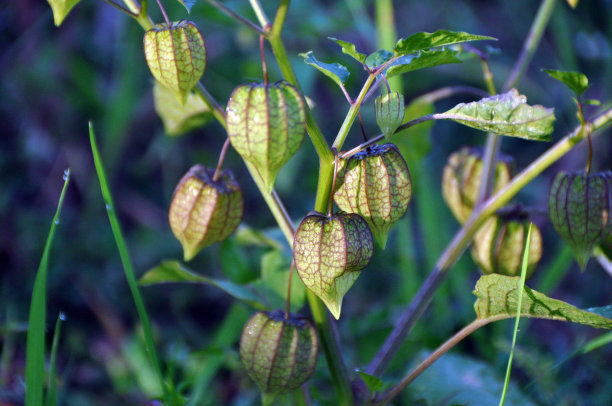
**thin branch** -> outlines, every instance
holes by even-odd
[[[266,27],[270,25],[270,22],[263,8],[259,2],[259,0],[249,0],[252,8],[256,15],[262,27]]]
[[[115,8],[126,14],[127,14],[132,17],[136,17],[139,15],[138,14],[133,12],[127,8],[122,6],[119,4],[111,0],[102,0],[105,2]]]
[[[460,94],[466,94],[471,95],[482,98],[488,97],[491,95],[480,88],[469,86],[459,85],[454,86],[450,86],[442,87],[433,91],[429,92],[417,97],[418,100],[422,100],[426,102],[433,103],[445,98]]]
[[[481,205],[475,208],[472,214],[447,247],[438,260],[436,264],[408,307],[395,324],[392,331],[365,371],[372,375],[380,375],[385,369],[417,321],[422,315],[431,301],[436,290],[448,272],[469,244],[474,234],[487,219],[507,203],[527,184],[543,171],[563,156],[579,142],[585,138],[587,130],[580,126],[559,141],[520,173],[506,186],[491,197]],[[589,125],[592,135],[612,122],[612,108],[600,115]]]
[[[387,404],[394,398],[423,372],[443,355],[472,333],[482,327],[494,321],[498,320],[498,318],[489,318],[485,319],[477,319],[470,323],[450,338],[415,367],[394,387],[374,400],[374,406],[383,406]]]
[[[226,153],[230,143],[230,139],[228,135],[222,147],[218,161],[218,163],[214,173],[212,181],[217,182],[221,172],[221,169],[223,165],[225,159]]]
[[[267,33],[254,23],[250,21],[250,20],[230,9],[228,7],[216,0],[204,0],[220,11],[232,18],[238,22],[243,24],[249,28],[253,30],[260,35],[267,36]]]

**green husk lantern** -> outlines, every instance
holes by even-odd
[[[242,158],[254,166],[262,178],[268,190],[272,189],[275,180],[281,168],[296,152],[304,140],[306,116],[304,104],[297,90],[292,86],[284,82],[278,82],[272,85],[255,83],[238,86],[233,92],[227,106],[227,131],[232,145]]]
[[[229,169],[221,171],[217,181],[213,180],[214,171],[198,164],[194,166],[185,174],[176,187],[169,211],[169,220],[172,231],[183,247],[185,261],[191,260],[202,248],[224,240],[232,234],[241,221],[243,213],[243,200],[240,188]]]
[[[412,194],[412,185],[409,171],[406,163],[395,145],[389,143],[382,145],[374,145],[361,152],[341,161],[337,177],[334,199],[339,208],[345,212],[356,213],[363,217],[368,224],[376,241],[383,249],[386,245],[388,232],[392,225],[406,213]]]
[[[612,209],[612,172],[607,171],[603,172],[587,174],[583,172],[561,172],[556,175],[552,184],[549,195],[549,213],[551,221],[555,229],[571,248],[582,270],[584,270],[592,254],[594,247],[603,242],[612,230],[612,222],[610,218],[610,213]]]
[[[482,154],[482,150],[478,148],[464,147],[449,156],[448,160],[443,172],[442,187],[442,194],[446,203],[457,220],[463,224],[469,217],[477,200],[481,183],[483,165]],[[494,194],[505,186],[511,181],[512,173],[513,161],[511,157],[500,154],[498,162],[496,166],[492,189],[492,194]]]
[[[375,116],[378,125],[386,139],[390,138],[402,123],[405,115],[404,99],[403,95],[397,92],[390,92],[375,98]]]
[[[285,318],[285,313],[279,310],[272,312],[258,312],[249,319],[244,327],[240,342],[240,356],[242,363],[251,379],[256,382],[264,394],[271,395],[286,393],[301,387],[311,376],[316,366],[318,347],[316,332],[311,322],[304,318],[291,315]]]
[[[182,20],[178,22],[172,22],[169,26],[165,23],[156,25],[145,33],[144,40],[145,57],[150,70],[155,79],[172,91],[181,105],[185,104],[189,93],[203,75],[206,64],[206,49],[204,39],[195,24],[189,21]]]
[[[295,234],[293,247],[295,265],[299,275],[305,285],[323,301],[337,320],[340,316],[343,298],[358,277],[361,270],[369,264],[373,254],[373,238],[367,222],[359,215],[352,213],[341,213],[327,216],[317,212],[312,212],[303,219]]]

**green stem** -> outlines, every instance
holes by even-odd
[[[447,352],[472,333],[485,325],[497,320],[497,318],[488,318],[486,319],[477,319],[470,323],[450,338],[410,371],[398,384],[375,400],[374,406],[382,406],[387,404],[394,398],[425,370]]]
[[[368,77],[363,86],[356,100],[352,103],[350,108],[345,118],[333,144],[332,143],[332,148],[336,148],[337,150],[341,150],[343,144],[346,138],[353,123],[357,116],[362,103],[367,93],[370,88],[376,77],[376,73],[371,73]]]
[[[211,5],[230,17],[246,26],[251,29],[255,31],[257,34],[265,36],[268,34],[258,26],[243,16],[235,12],[227,7],[223,4],[216,0],[204,0]]]
[[[263,8],[259,2],[258,0],[249,0],[250,3],[252,8],[256,15],[262,27],[267,27],[270,23],[268,18]]]
[[[169,406],[174,404],[164,380],[156,350],[150,320],[144,302],[137,284],[136,278],[127,247],[114,207],[115,207],[107,180],[102,160],[99,154],[94,131],[93,125],[90,121],[89,128],[90,142],[96,170],[100,185],[103,198],[111,227],[119,253],[123,267],[125,276],[135,304],[143,329],[145,344],[145,351],[151,362],[163,394],[164,403]]]
[[[472,214],[447,247],[408,307],[396,323],[391,333],[366,370],[369,374],[378,375],[382,373],[405,339],[407,335],[422,315],[431,301],[434,293],[448,272],[469,244],[474,234],[485,221],[499,209],[509,202],[521,189],[543,171],[563,156],[579,142],[584,139],[588,130],[580,126],[563,138],[521,172],[505,187],[499,191],[474,210]],[[605,126],[612,122],[612,109],[608,109],[590,124],[591,135]]]
[[[377,34],[377,45],[378,49],[393,49],[397,39],[396,28],[394,14],[394,9],[392,0],[376,0],[375,5],[376,32]],[[397,75],[389,79],[389,83],[392,90],[403,94],[403,84],[401,75]]]
[[[506,91],[515,86],[518,82],[526,69],[533,56],[539,44],[546,26],[552,14],[556,0],[543,0],[539,8],[526,40],[524,44],[520,55],[512,70],[510,75],[504,86],[504,90]]]

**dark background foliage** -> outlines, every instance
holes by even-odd
[[[142,31],[138,25],[101,1],[82,1],[59,29],[54,27],[50,7],[41,0],[2,1],[0,8],[0,313],[2,356],[0,368],[0,404],[19,404],[23,393],[25,337],[24,328],[34,276],[61,186],[63,169],[71,167],[73,177],[50,261],[48,288],[49,329],[60,311],[67,316],[58,354],[62,403],[72,405],[145,404],[156,385],[140,348],[137,320],[102,203],[87,137],[87,120],[94,120],[120,217],[138,274],[166,259],[180,259],[180,246],[169,230],[166,213],[176,181],[197,161],[213,167],[226,134],[215,122],[179,138],[168,138],[154,109],[150,76],[142,52]],[[440,176],[448,154],[463,145],[483,145],[485,134],[452,123],[436,123],[431,130],[431,146],[425,145],[418,168],[410,168],[419,176],[410,212],[393,231],[387,250],[379,253],[346,298],[339,329],[348,365],[364,368],[458,226],[440,198]],[[258,392],[242,370],[236,354],[236,336],[251,311],[212,287],[174,285],[143,288],[165,365],[175,372],[175,380],[191,384],[199,371],[216,359],[220,364],[209,386],[209,404],[255,404]],[[578,124],[570,92],[539,70],[545,68],[582,71],[593,83],[585,96],[606,102],[612,99],[612,1],[582,1],[575,11],[559,0],[539,50],[518,88],[533,103],[556,108],[555,142]],[[553,368],[585,342],[603,333],[593,329],[552,322],[523,320],[513,378],[535,405],[612,405],[612,353],[609,346]],[[364,52],[376,51],[372,1],[292,1],[284,39],[305,92],[315,102],[314,113],[327,139],[332,140],[349,106],[333,83],[303,63],[297,54],[311,49],[324,62],[338,61],[350,67],[349,94],[356,95],[366,75],[327,36],[353,41]],[[499,90],[516,58],[539,4],[532,1],[395,1],[398,36],[404,37],[418,31],[458,30],[500,38],[491,45],[501,50],[490,61]],[[582,144],[520,192],[519,200],[533,210],[544,235],[545,252],[538,271],[528,285],[580,307],[610,305],[612,278],[593,260],[582,274],[546,218],[547,189],[556,170],[583,168],[587,149]],[[207,41],[208,65],[202,83],[224,104],[235,85],[262,77],[256,36],[199,0],[188,17],[198,25]],[[473,318],[471,291],[479,274],[468,255],[463,256],[393,364],[387,377],[398,377],[422,350],[432,349]],[[487,375],[499,378],[505,369],[511,330],[510,322],[486,327],[455,349],[444,365],[454,371],[443,379],[455,379],[479,397],[478,386],[469,386],[471,362],[479,359]],[[308,140],[279,176],[277,189],[295,222],[313,207],[317,170],[313,146]],[[245,283],[258,277],[262,250],[225,243],[205,249],[189,266],[201,273]],[[466,84],[484,88],[479,61],[415,72],[403,78],[406,100],[445,85]],[[245,224],[256,229],[274,229],[274,222],[237,154],[230,150],[225,166],[235,171],[246,196]],[[505,138],[502,150],[514,156],[521,170],[550,145]],[[333,404],[333,393],[322,356],[311,389],[315,402]],[[594,169],[611,169],[609,132],[595,141]],[[442,391],[423,380],[403,400],[428,398],[427,391]],[[371,102],[364,107],[365,127],[372,135],[377,132]],[[188,16],[177,2],[166,0],[168,13],[176,19]],[[227,1],[228,6],[254,19],[247,1]],[[437,103],[437,112],[470,98],[459,96]],[[361,137],[355,125],[346,146],[356,145]],[[269,53],[271,80],[281,79]],[[216,339],[224,322],[234,334]],[[216,340],[226,340],[219,357]],[[154,18],[161,20],[153,1]],[[587,117],[597,109],[587,108]]]

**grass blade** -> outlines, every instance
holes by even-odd
[[[61,333],[61,325],[65,318],[65,314],[60,312],[55,325],[54,335],[52,345],[50,360],[50,367],[48,381],[48,392],[46,396],[45,406],[55,406],[57,402],[56,368],[57,352],[60,337]]]
[[[504,385],[501,396],[499,406],[504,406],[511,373],[512,362],[515,348],[517,335],[519,327],[520,318],[522,306],[522,299],[525,285],[526,273],[528,265],[529,251],[531,240],[532,224],[530,223],[526,239],[522,262],[521,275],[519,283],[519,289],[517,311],[510,354],[508,361]]]
[[[58,225],[62,207],[70,177],[70,170],[64,171],[64,183],[43,252],[35,280],[30,307],[26,349],[26,406],[41,406],[43,402],[44,374],[46,305],[46,282],[48,270],[48,261],[51,248],[57,225]]]
[[[108,184],[102,160],[97,145],[94,132],[93,123],[89,122],[89,128],[90,142],[96,171],[100,184],[102,194],[111,227],[123,267],[127,282],[133,297],[138,314],[143,327],[146,350],[157,376],[162,392],[165,406],[169,406],[174,404],[163,378],[159,361],[154,343],[150,320],[137,284],[136,278],[128,251],[114,207],[111,193]]]

